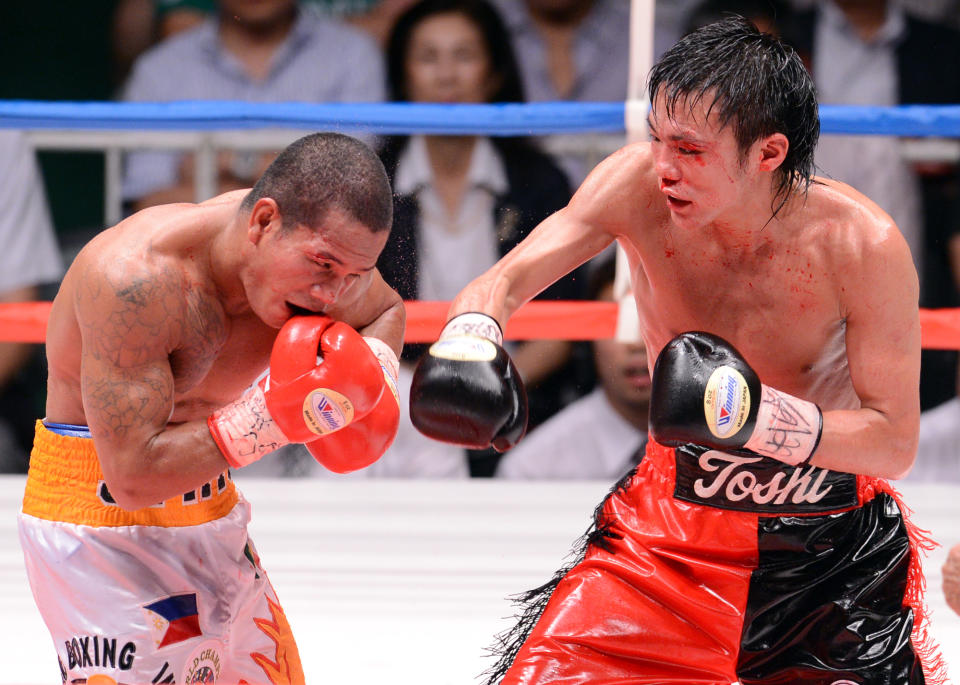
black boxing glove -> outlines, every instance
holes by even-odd
[[[497,322],[485,314],[467,313],[456,316],[447,323],[438,339],[419,362],[413,376],[410,394],[410,416],[415,428],[428,437],[474,449],[484,449],[491,446],[499,452],[504,452],[518,442],[526,431],[528,415],[527,397],[522,380],[514,364],[502,346],[502,333]]]
[[[705,332],[686,332],[671,340],[659,353],[653,372],[650,414],[651,434],[657,442],[671,447],[691,443],[722,450],[743,449],[793,465],[804,464],[810,460],[819,443],[822,432],[822,412],[816,404],[797,398],[764,385],[737,350],[720,337]]]

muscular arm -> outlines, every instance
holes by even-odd
[[[906,245],[899,233],[892,231],[874,244],[865,247],[854,262],[846,265],[843,283],[846,311],[846,343],[850,375],[862,407],[856,410],[824,411],[822,440],[811,462],[824,468],[889,478],[902,478],[908,473],[915,459],[919,426],[920,331],[918,309],[918,279]]]
[[[464,312],[475,311],[482,312],[496,319],[502,327],[517,309],[551,284],[604,249],[633,222],[642,222],[644,217],[638,213],[630,214],[635,208],[637,179],[642,173],[644,151],[634,147],[619,151],[600,164],[586,179],[567,206],[541,222],[531,234],[486,272],[467,285],[452,302],[448,318]]]
[[[331,316],[350,325],[364,336],[375,337],[387,343],[399,357],[405,330],[405,309],[401,298],[398,293],[385,282],[378,269],[371,273],[371,281],[365,290],[359,290],[356,296],[342,303],[338,303],[336,308],[329,311]]]
[[[138,509],[193,489],[228,468],[204,421],[193,421],[175,426],[167,426],[174,407],[174,379],[169,356],[178,344],[180,326],[188,325],[181,285],[172,273],[151,267],[137,266],[133,272],[115,267],[111,270],[96,267],[88,269],[74,302],[82,337],[81,362],[81,387],[84,413],[94,439],[104,477],[117,503],[125,509]]]

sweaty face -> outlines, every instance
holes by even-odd
[[[753,149],[761,143],[755,143],[745,155],[741,153],[731,125],[721,128],[716,113],[707,114],[711,100],[708,96],[691,106],[681,99],[669,115],[663,96],[658,94],[648,117],[651,144],[657,177],[674,223],[680,226],[697,227],[735,215],[746,206],[745,200],[757,195],[755,155]]]
[[[268,325],[278,328],[294,315],[326,312],[336,305],[363,294],[370,283],[378,257],[388,239],[388,231],[375,233],[339,209],[331,209],[318,228],[313,229],[300,225],[287,232],[272,230],[258,242],[255,264],[247,281],[248,298],[256,314]]]
[[[481,32],[467,17],[458,13],[432,15],[420,22],[412,32],[405,65],[408,99],[415,102],[448,103],[485,103],[492,97],[495,87],[495,78],[491,71],[491,64]]]

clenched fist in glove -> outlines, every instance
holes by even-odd
[[[289,443],[306,443],[343,428],[368,414],[378,403],[384,388],[382,367],[375,353],[359,334],[347,324],[322,316],[304,316],[291,318],[279,332],[272,349],[270,371],[236,400],[211,414],[208,423],[211,434],[230,466],[237,468],[248,465],[264,455]]]
[[[306,448],[315,459],[329,470],[338,473],[346,473],[366,467],[378,460],[394,441],[399,425],[400,407],[397,387],[399,370],[399,361],[393,351],[383,342],[375,338],[364,338],[380,361],[382,372],[380,379],[372,381],[381,383],[384,387],[378,402],[366,416],[352,422],[349,426],[307,444]]]
[[[653,373],[650,415],[651,433],[656,442],[670,446],[679,446],[688,443],[719,449],[743,449],[793,465],[808,463],[819,443],[822,431],[822,413],[816,404],[792,396],[762,384],[753,370],[735,348],[720,337],[705,332],[686,332],[671,340],[659,354]]]
[[[415,427],[429,437],[475,449],[492,447],[501,452],[511,448],[523,435],[527,427],[528,407],[526,393],[517,369],[502,346],[502,334],[498,323],[491,317],[478,313],[466,313],[455,317],[446,324],[439,339],[417,365],[412,382],[410,397],[410,416]]]

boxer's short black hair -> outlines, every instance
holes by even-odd
[[[796,52],[775,36],[761,32],[742,16],[733,16],[702,27],[686,35],[661,57],[651,71],[647,85],[651,103],[659,96],[664,97],[669,115],[678,107],[690,107],[704,98],[713,98],[708,110],[717,113],[721,126],[731,125],[742,153],[759,138],[780,132],[788,138],[789,147],[785,160],[778,170],[777,196],[783,204],[793,189],[807,189],[811,180],[814,167],[814,153],[820,130],[815,85]]]
[[[268,196],[276,201],[282,215],[284,231],[299,225],[317,227],[331,208],[340,208],[373,232],[387,231],[391,228],[393,207],[391,187],[383,165],[378,156],[362,141],[339,133],[323,132],[304,136],[285,148],[267,169],[244,199],[241,208],[250,212],[258,199]]]

